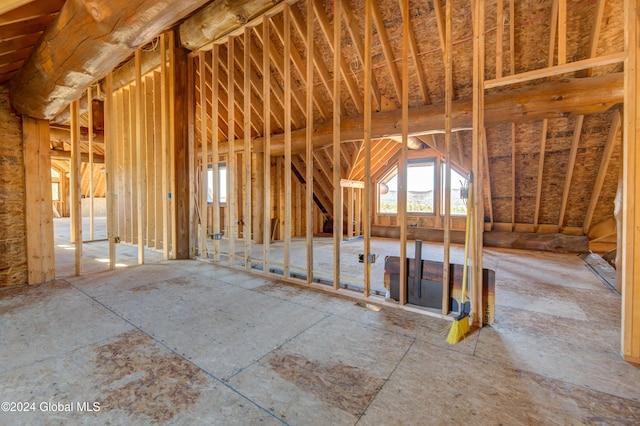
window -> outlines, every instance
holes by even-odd
[[[226,170],[226,163],[220,163],[218,167],[218,187],[219,203],[225,204],[227,200],[226,192],[227,194],[227,184],[226,179],[227,175]],[[209,165],[207,176],[207,200],[208,204],[213,204],[213,192],[214,184],[213,169],[211,165]]]
[[[461,188],[467,188],[468,184],[468,179],[456,171],[455,168],[451,168],[451,208],[450,213],[453,215],[466,215],[467,212],[466,199],[461,197]],[[441,206],[441,214],[445,215],[445,186],[446,170],[448,165],[442,161],[441,166],[442,186],[441,195],[442,199]]]
[[[426,214],[433,214],[435,211],[435,193],[434,189],[435,171],[435,161],[432,159],[409,163],[408,167],[407,182],[407,212],[411,213]],[[378,185],[378,213],[397,213],[398,197],[398,169],[396,167],[383,178]]]
[[[60,201],[60,197],[59,188],[60,184],[57,182],[53,182],[52,185],[52,201]]]

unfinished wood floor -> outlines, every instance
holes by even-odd
[[[447,345],[442,334],[449,322],[385,307],[378,312],[358,306],[351,300],[200,261],[172,261],[71,278],[35,287],[0,290],[0,393],[2,401],[59,403],[100,402],[100,412],[0,412],[0,424],[319,424],[449,424],[455,421],[476,424],[638,424],[640,420],[640,369],[623,361],[619,355],[620,297],[601,284],[576,256],[487,249],[484,262],[497,271],[496,325],[475,331],[457,346]]]

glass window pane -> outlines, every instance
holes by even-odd
[[[381,181],[378,186],[378,213],[397,213],[397,192],[398,184],[397,169],[395,169]]]
[[[411,213],[434,213],[435,198],[434,189],[435,163],[430,161],[429,163],[414,164],[410,164],[408,168],[407,185],[407,211]]]
[[[461,198],[461,189],[467,187],[468,183],[467,177],[464,176],[456,171],[454,167],[451,170],[451,209],[450,211],[452,215],[466,215],[467,213],[466,198]],[[443,215],[445,212],[445,186],[446,170],[447,164],[443,162],[442,165],[442,200],[441,204],[442,206],[441,211]]]

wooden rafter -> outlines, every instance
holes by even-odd
[[[358,24],[351,8],[347,2],[343,2],[343,9],[344,13],[343,16],[347,29],[355,47],[359,62],[364,66],[365,60],[365,56],[363,39],[358,28]],[[380,110],[382,106],[381,101],[381,94],[376,80],[374,76],[372,76],[371,83],[372,97],[376,104],[376,109]],[[364,100],[366,103],[367,99],[365,94]],[[365,6],[366,8],[366,1]]]
[[[594,213],[599,199],[609,166],[613,151],[617,141],[616,137],[621,127],[621,115],[619,110],[616,110],[613,116],[609,132],[601,159],[597,176],[594,185],[584,222],[583,227],[585,235],[589,232]]]
[[[303,84],[308,86],[305,69],[306,67],[305,63],[298,52],[292,44],[290,51],[291,51],[291,59],[296,69],[298,75]],[[275,33],[280,39],[283,44],[284,42],[283,22],[278,14],[271,19],[274,23]],[[314,94],[313,100],[321,115],[325,120],[328,119],[329,115],[325,105],[320,97]],[[301,107],[303,111],[307,108]],[[313,82],[310,82],[312,87]]]
[[[431,103],[428,86],[426,80],[420,61],[418,54],[419,50],[417,44],[415,33],[411,24],[409,21],[410,26],[409,29],[410,55],[413,60],[415,69],[415,73],[417,77],[422,96],[423,104],[427,105]],[[398,0],[400,7],[402,0]],[[401,11],[405,10],[401,7]]]
[[[343,55],[338,55],[338,75],[341,73],[344,79],[351,97],[359,114],[362,114],[363,110],[363,100],[358,86],[350,72],[348,65],[342,56]],[[314,10],[318,19],[318,22],[332,53],[334,53],[336,49],[333,35],[334,31],[333,26],[329,21],[322,4],[320,4],[319,0],[309,0],[314,2]],[[337,76],[334,73],[334,78]],[[335,93],[332,97],[335,97]]]
[[[387,32],[384,25],[384,21],[379,6],[378,1],[372,1],[372,13],[373,21],[376,27],[378,35],[387,65],[396,93],[397,99],[402,99],[402,83],[395,60]],[[409,23],[408,8],[406,8],[407,17],[406,25],[408,31],[410,27]],[[401,5],[401,10],[405,10],[405,7]],[[408,61],[403,61],[404,64],[408,64]],[[407,43],[409,43],[407,38]]]

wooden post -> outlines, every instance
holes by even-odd
[[[218,126],[219,104],[219,65],[220,45],[214,44],[212,54],[212,148],[211,159],[213,180],[212,197],[212,208],[213,224],[212,231],[214,235],[213,248],[214,246],[214,262],[220,262],[220,241],[215,237],[221,233],[220,225],[219,180],[219,130]]]
[[[107,215],[106,222],[108,243],[109,245],[109,270],[115,269],[116,261],[116,254],[115,237],[117,236],[116,229],[116,221],[115,190],[116,168],[115,130],[114,101],[112,86],[113,74],[109,72],[106,77],[105,92],[105,100],[104,107],[105,111],[104,130],[106,173],[106,211]]]
[[[162,215],[163,249],[163,256],[164,260],[168,260],[170,256],[171,235],[170,231],[169,200],[170,195],[169,178],[169,146],[170,142],[169,117],[169,110],[168,106],[169,100],[169,90],[168,86],[169,80],[167,63],[166,59],[167,55],[167,34],[163,33],[160,37],[161,73],[161,140],[162,174],[161,178],[162,184]]]
[[[408,70],[406,66],[403,66],[402,87],[402,143],[398,165],[398,221],[400,228],[400,269],[399,302],[401,306],[407,303],[407,285],[408,279],[407,256],[407,193],[408,161],[408,121],[409,117],[408,108]],[[404,65],[408,63],[408,49],[406,35],[409,17],[409,5],[408,0],[404,0],[402,4],[403,15],[407,18],[403,24],[403,45],[402,52]]]
[[[372,52],[373,10],[372,0],[365,0],[365,7],[364,76],[364,139],[363,141],[364,159],[364,247],[363,251],[364,257],[363,296],[368,297],[370,293],[371,268],[369,260],[371,248],[371,210],[370,212],[372,186],[371,183],[371,131],[372,109],[372,86],[373,80],[371,50]],[[349,233],[352,237],[354,228],[353,219],[354,189],[350,187],[349,210],[351,217],[349,220]],[[403,69],[405,69],[408,62],[404,62]],[[357,221],[361,219],[356,215]],[[405,22],[405,27],[409,24]],[[404,38],[402,42],[407,42]]]
[[[446,170],[444,188],[444,241],[443,278],[442,313],[444,315],[448,314],[449,306],[450,259],[450,251],[451,211],[451,177],[452,155],[451,143],[452,131],[451,121],[453,94],[452,53],[452,0],[447,0],[446,4],[445,19],[445,99],[445,136]],[[440,215],[440,211],[436,211],[436,215]],[[499,62],[501,67],[501,59]]]
[[[235,151],[228,154],[226,170],[227,178],[227,207],[229,220],[228,233],[228,261],[230,266],[233,266],[233,261],[235,254],[235,246],[237,223],[237,217],[236,202],[237,198],[236,187],[236,157]],[[227,68],[228,80],[227,84],[228,90],[228,139],[231,145],[235,140],[234,128],[235,126],[235,64],[234,60],[235,52],[235,37],[231,35],[228,39],[228,47]]]
[[[340,169],[340,151],[341,135],[340,126],[341,122],[340,109],[340,77],[342,57],[341,50],[341,18],[342,0],[335,0],[334,5],[334,35],[333,42],[334,46],[333,71],[333,185],[334,189],[333,210],[334,269],[333,273],[334,289],[337,290],[340,288],[340,246],[342,235],[342,189],[340,183],[341,176]]]
[[[146,212],[145,208],[146,178],[146,162],[144,157],[143,122],[142,99],[143,94],[142,89],[141,58],[141,52],[138,48],[135,53],[135,94],[136,138],[135,142],[137,167],[136,168],[136,185],[137,189],[136,193],[137,201],[137,222],[138,264],[144,264],[144,237],[145,225],[144,220]]]
[[[511,123],[511,138],[512,142],[511,151],[511,170],[512,174],[511,185],[511,193],[512,197],[511,210],[512,225],[511,228],[512,232],[515,231],[516,215],[516,160],[515,162],[516,154],[516,123]],[[515,0],[510,0],[509,13],[509,32],[510,54],[510,74],[515,75]]]
[[[306,132],[307,137],[305,151],[306,174],[305,178],[306,182],[305,204],[306,210],[305,228],[306,242],[306,269],[307,283],[311,283],[313,278],[313,213],[314,163],[312,138],[313,132],[313,118],[314,72],[314,54],[315,50],[314,41],[314,13],[313,1],[307,0],[307,54],[306,73],[307,85],[306,108]]]
[[[200,215],[199,216],[200,209],[206,210],[206,202],[202,207],[198,200],[200,195],[197,191],[196,182],[197,175],[200,170],[196,163],[197,151],[195,138],[196,114],[196,102],[195,98],[196,82],[195,56],[188,54],[184,54],[187,60],[186,69],[186,90],[187,94],[186,109],[183,113],[186,113],[187,142],[186,147],[186,156],[185,160],[187,163],[186,172],[187,176],[181,176],[188,188],[188,202],[183,201],[187,208],[187,212],[183,212],[183,217],[187,219],[188,223],[188,238],[186,238],[187,254],[188,258],[195,258],[196,254],[196,250],[199,246],[199,239],[198,226]],[[206,222],[200,225],[200,231],[204,228],[206,237]],[[205,103],[206,101],[206,85],[205,88]],[[203,163],[207,161],[205,156]]]
[[[251,35],[252,29],[245,26],[244,33],[244,101],[243,105],[244,109],[244,157],[245,187],[244,195],[245,199],[244,207],[244,233],[243,231],[245,255],[244,259],[246,271],[251,269],[251,246],[252,240],[251,236],[252,228],[252,211],[251,207],[252,195],[252,184],[251,175],[252,163],[251,158],[252,145],[251,130],[252,129],[251,118]]]
[[[263,115],[264,131],[264,198],[263,255],[263,272],[268,272],[268,267],[270,250],[271,232],[271,141],[271,88],[270,56],[269,54],[271,42],[270,41],[270,27],[269,18],[264,14],[262,18],[263,60],[262,68],[263,84],[263,103],[264,111]]]
[[[472,167],[474,180],[473,189],[473,200],[472,233],[471,260],[472,266],[471,307],[474,325],[479,327],[483,326],[482,287],[482,272],[483,262],[482,255],[483,251],[484,213],[483,203],[482,148],[484,133],[484,34],[485,0],[474,0],[473,60],[473,128]]]
[[[640,224],[640,208],[635,207],[640,200],[640,173],[637,168],[640,157],[640,100],[637,95],[640,84],[640,72],[638,68],[640,60],[638,44],[640,40],[640,17],[638,16],[640,0],[625,0],[625,50],[629,53],[625,65],[625,95],[623,119],[623,165],[622,248],[621,268],[622,294],[622,312],[621,331],[622,350],[625,360],[636,363],[640,362],[640,235],[636,230]]]
[[[82,272],[82,221],[81,198],[81,176],[80,171],[81,165],[79,107],[78,101],[73,101],[70,106],[71,110],[71,157],[70,168],[71,182],[70,186],[71,200],[71,225],[73,232],[75,248],[75,275],[79,276]]]
[[[23,143],[25,172],[25,202],[27,266],[28,270],[27,276],[28,284],[39,284],[55,279],[53,216],[51,205],[52,194],[49,125],[48,121],[22,116],[23,132]]]
[[[153,101],[153,89],[154,85],[152,76],[145,76],[143,88],[144,95],[143,99],[144,103],[143,107],[145,128],[146,162],[147,177],[146,198],[146,243],[147,247],[154,247],[156,243],[156,224],[155,220],[156,210],[156,192],[157,186],[155,164],[155,148]]]
[[[291,203],[292,199],[291,195],[292,189],[291,176],[292,172],[291,163],[291,92],[292,88],[291,83],[291,44],[290,35],[291,31],[290,16],[290,8],[289,4],[285,2],[283,14],[284,16],[284,42],[284,89],[285,95],[284,104],[285,110],[284,127],[285,149],[284,172],[285,210],[284,225],[284,278],[288,278],[290,274],[291,228],[291,218],[292,210]]]
[[[89,218],[90,216],[89,240],[94,240],[94,230],[95,226],[94,209],[94,158],[93,135],[93,114],[92,89],[90,85],[87,89],[87,99],[88,135],[89,165]]]
[[[200,90],[200,114],[201,126],[200,130],[201,138],[201,157],[200,180],[200,195],[199,199],[200,209],[200,222],[201,226],[200,233],[200,259],[208,259],[207,236],[207,222],[208,203],[207,199],[208,187],[208,135],[207,122],[208,118],[207,114],[206,83],[206,51],[199,51],[198,55],[199,61],[199,72],[200,76],[199,80]],[[212,116],[212,122],[216,123],[218,116]],[[214,132],[218,132],[214,125]],[[217,184],[217,176],[215,176],[215,181]],[[216,101],[212,99],[212,102]]]

